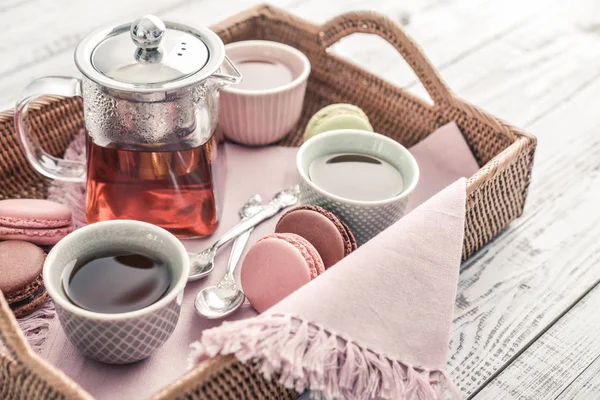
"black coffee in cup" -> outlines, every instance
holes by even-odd
[[[360,201],[378,201],[390,199],[401,193],[403,189],[403,178],[401,174],[394,166],[382,159],[368,155],[355,153],[337,153],[323,156],[312,162],[309,168],[309,178],[320,188],[332,194],[345,199]]]
[[[63,288],[69,300],[80,308],[99,313],[123,313],[142,309],[160,300],[169,290],[172,279],[170,269],[165,261],[157,257],[139,253],[122,251],[113,252],[109,251],[93,255],[85,259],[74,261],[71,268],[67,267],[66,275],[63,281]]]

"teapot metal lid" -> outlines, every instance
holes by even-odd
[[[215,73],[223,64],[225,53],[223,42],[215,33],[206,28],[194,28],[182,24],[162,21],[157,17],[149,15],[139,19],[131,24],[124,24],[111,28],[104,28],[96,31],[85,37],[79,44],[75,52],[75,62],[80,71],[88,78],[105,87],[130,92],[152,93],[178,89],[199,83]]]

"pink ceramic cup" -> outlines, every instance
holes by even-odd
[[[275,143],[289,133],[298,121],[301,115],[307,81],[311,68],[308,58],[300,51],[290,46],[276,42],[253,40],[232,43],[225,46],[226,53],[244,74],[244,67],[254,63],[254,69],[248,69],[241,85],[235,85],[224,89],[221,94],[219,125],[227,138],[238,143],[249,145],[263,145]],[[277,67],[285,68],[284,72],[289,73],[288,77],[277,76]],[[260,64],[265,63],[265,69],[263,74]]]

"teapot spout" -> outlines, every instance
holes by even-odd
[[[232,85],[240,83],[243,79],[241,74],[232,61],[225,55],[225,62],[222,67],[217,73],[213,74],[210,78],[219,89]]]

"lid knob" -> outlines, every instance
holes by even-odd
[[[154,15],[147,15],[128,23],[115,26],[110,29],[101,29],[83,39],[77,49],[75,57],[77,65],[86,77],[103,86],[134,93],[158,93],[199,84],[217,72],[223,63],[224,53],[224,45],[215,33],[205,28],[188,26],[173,22],[163,21]]]
[[[134,43],[138,48],[146,50],[155,49],[159,47],[165,35],[166,29],[165,25],[161,19],[152,15],[147,15],[135,21],[131,26],[130,31],[130,35]]]

